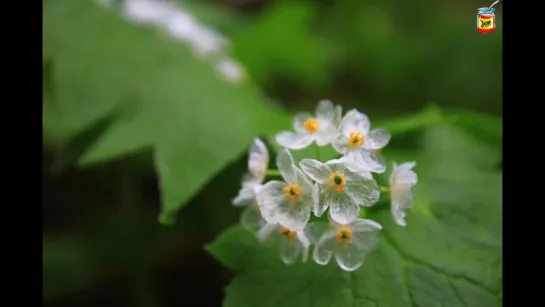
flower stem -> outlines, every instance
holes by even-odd
[[[315,142],[315,147],[316,159],[319,161],[321,161],[320,156],[320,152],[319,147]]]
[[[390,188],[386,186],[380,186],[380,191],[383,192],[389,192],[390,190]]]
[[[266,173],[267,176],[281,176],[281,174],[279,170],[273,169],[268,169]]]

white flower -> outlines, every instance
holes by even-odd
[[[355,171],[365,170],[373,172],[381,173],[385,171],[386,167],[384,160],[378,157],[374,150],[384,147],[389,141],[391,137],[390,133],[386,130],[381,128],[375,129],[370,131],[370,122],[368,118],[365,114],[361,113],[354,109],[349,111],[342,120],[339,127],[337,136],[335,140],[332,144],[335,149],[340,153],[344,155],[343,159],[347,161],[348,165]]]
[[[342,160],[332,160],[325,163],[312,159],[303,159],[300,163],[301,169],[318,185],[319,193],[319,202],[314,208],[314,215],[321,216],[329,207],[331,217],[336,223],[347,224],[358,218],[360,210],[360,206],[370,206],[376,203],[380,196],[379,188],[371,173],[363,171],[360,173],[355,173],[348,168]]]
[[[413,197],[411,189],[417,182],[417,174],[411,169],[416,166],[416,162],[411,162],[403,163],[398,166],[394,161],[392,172],[389,179],[391,206],[391,212],[394,219],[399,226],[406,226],[405,215],[405,209],[413,206]]]
[[[347,225],[343,225],[330,221],[329,225],[323,222],[317,222],[309,224],[306,233],[311,243],[315,244],[313,255],[314,261],[320,265],[327,265],[334,254],[336,262],[342,269],[349,272],[357,270],[364,262],[366,256],[378,247],[379,239],[377,232],[382,229],[381,225],[371,220],[365,219],[358,219]]]
[[[261,215],[256,199],[257,192],[262,188],[261,184],[265,178],[267,169],[268,169],[269,157],[268,151],[265,145],[260,139],[256,138],[250,147],[248,164],[249,172],[244,175],[242,181],[242,187],[239,191],[237,196],[233,200],[233,205],[239,207],[245,207],[241,216],[241,223],[243,227],[249,228],[253,229],[262,226],[265,222]]]
[[[257,236],[262,242],[276,246],[279,250],[280,256],[283,262],[287,264],[292,264],[296,262],[299,256],[305,263],[308,257],[308,251],[310,243],[303,230],[297,231],[290,230],[289,228],[276,224],[266,224],[258,231]]]
[[[257,201],[264,219],[271,224],[280,224],[292,230],[303,230],[310,218],[311,210],[317,202],[317,190],[303,172],[295,166],[292,156],[287,149],[283,149],[278,154],[276,164],[285,182],[273,180],[266,183],[261,189],[257,195]]]
[[[340,121],[342,114],[342,110],[341,106],[334,107],[331,101],[327,100],[323,100],[318,103],[315,117],[309,113],[300,113],[295,115],[293,125],[295,132],[289,131],[284,131],[277,134],[276,139],[277,143],[287,148],[296,150],[305,148],[315,141],[317,145],[322,146],[329,144],[334,140],[337,132],[337,127]]]

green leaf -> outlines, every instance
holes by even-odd
[[[248,69],[259,84],[266,84],[279,75],[291,82],[304,83],[308,86],[322,86],[328,77],[326,67],[329,60],[329,54],[323,47],[324,41],[312,34],[309,27],[316,13],[314,5],[307,3],[295,1],[280,1],[269,5],[263,14],[259,18],[258,22],[247,31],[239,34],[233,40],[234,53]]]
[[[243,153],[256,135],[270,133],[289,121],[284,113],[270,106],[256,90],[247,86],[234,86],[218,76],[211,64],[197,58],[183,45],[153,30],[134,25],[120,18],[116,12],[109,11],[89,1],[49,1],[44,13],[44,39],[51,47],[48,55],[55,64],[52,76],[60,116],[72,136],[88,127],[123,104],[123,110],[109,126],[104,134],[91,144],[79,161],[82,166],[107,161],[147,148],[153,148],[155,165],[159,174],[162,199],[162,220],[168,220],[193,195],[224,167]]]
[[[415,143],[419,145],[417,150],[413,150],[412,160],[417,161],[416,171],[420,179],[414,190],[415,207],[407,213],[407,227],[400,227],[394,223],[387,205],[366,210],[368,218],[376,220],[383,225],[380,248],[368,256],[362,268],[352,273],[344,272],[332,262],[327,267],[319,266],[311,262],[289,266],[282,264],[277,256],[277,252],[260,244],[253,233],[234,227],[223,234],[208,247],[209,251],[225,265],[239,272],[226,290],[225,306],[411,306],[501,306],[502,276],[502,227],[501,172],[487,167],[497,158],[498,149],[488,145],[452,124],[436,124],[425,129]],[[386,159],[396,155],[393,148],[386,152]]]

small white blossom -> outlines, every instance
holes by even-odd
[[[244,175],[242,181],[242,187],[239,191],[237,196],[233,200],[233,205],[239,207],[245,207],[241,216],[241,223],[243,227],[250,228],[256,228],[262,226],[265,222],[257,205],[256,195],[262,187],[262,183],[265,178],[268,167],[269,159],[269,154],[266,146],[260,139],[256,138],[250,146],[248,164],[249,172]]]
[[[292,156],[287,149],[283,149],[278,154],[276,164],[285,182],[273,180],[268,182],[262,187],[257,195],[257,201],[263,217],[269,224],[280,224],[295,231],[304,229],[307,223],[310,218],[311,210],[317,202],[317,191],[305,174],[300,169],[295,166]]]
[[[331,101],[327,100],[323,100],[318,103],[315,116],[309,113],[300,113],[295,115],[293,125],[295,132],[289,131],[282,131],[276,135],[276,139],[277,143],[287,148],[296,150],[305,148],[315,141],[317,145],[322,146],[329,144],[334,140],[337,132],[337,127],[340,121],[342,114],[342,108],[339,106],[334,107]]]
[[[308,257],[308,251],[310,243],[305,234],[304,230],[294,231],[284,226],[277,224],[265,224],[259,231],[257,234],[258,238],[264,243],[276,246],[279,249],[280,257],[285,264],[292,264],[296,262],[299,257],[305,263]]]
[[[301,169],[318,185],[319,193],[319,202],[314,208],[314,215],[320,216],[329,208],[332,219],[336,222],[342,224],[347,224],[358,218],[360,210],[360,206],[371,206],[377,202],[380,196],[379,188],[371,173],[363,171],[359,173],[355,173],[346,166],[343,160],[332,160],[325,163],[312,159],[303,159],[300,163]]]
[[[341,121],[336,139],[332,144],[335,149],[340,153],[344,155],[344,159],[352,169],[356,171],[365,170],[378,173],[384,172],[386,168],[386,164],[374,151],[385,146],[389,141],[391,137],[390,133],[386,130],[381,128],[375,129],[370,131],[370,122],[368,118],[365,114],[361,113],[354,109],[349,111]]]
[[[391,206],[391,212],[394,219],[399,226],[406,226],[405,215],[405,209],[413,206],[413,195],[411,189],[417,182],[417,174],[411,169],[416,166],[416,162],[411,162],[403,163],[398,166],[394,161],[392,172],[389,179]]]
[[[347,225],[338,224],[330,220],[329,226],[323,222],[315,222],[308,225],[306,232],[307,236],[311,243],[315,244],[313,255],[314,261],[320,265],[327,265],[334,254],[338,266],[348,272],[354,271],[361,267],[364,262],[366,256],[378,247],[379,242],[378,231],[382,229],[381,225],[371,220],[365,219],[357,219]]]

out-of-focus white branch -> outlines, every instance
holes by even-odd
[[[177,5],[165,1],[155,0],[124,0],[121,7],[122,9],[121,13],[124,18],[135,23],[153,26],[168,34],[172,38],[187,45],[198,57],[205,59],[210,60],[216,71],[227,81],[233,83],[240,83],[245,79],[246,75],[244,68],[237,62],[226,54],[226,49],[229,44],[229,40],[211,28],[199,22],[190,14]],[[97,0],[101,5],[111,8],[112,0]]]

